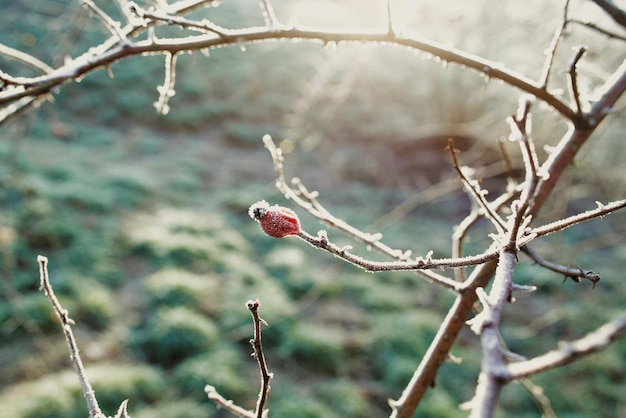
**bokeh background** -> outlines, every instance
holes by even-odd
[[[132,417],[228,417],[207,400],[202,387],[210,383],[228,398],[253,409],[260,380],[256,363],[249,357],[252,324],[244,302],[259,297],[266,326],[263,336],[267,359],[274,376],[269,405],[273,417],[387,417],[387,398],[397,398],[422,357],[454,297],[408,273],[367,274],[295,239],[276,240],[265,236],[247,214],[248,206],[259,199],[289,205],[275,189],[272,164],[260,138],[271,133],[286,153],[286,175],[300,177],[337,216],[368,232],[382,232],[388,245],[422,254],[449,255],[452,230],[470,208],[444,150],[448,136],[455,138],[462,163],[473,166],[493,197],[505,187],[507,173],[498,142],[509,135],[505,117],[515,112],[520,93],[509,87],[413,51],[381,45],[324,45],[313,43],[275,42],[187,54],[178,59],[176,90],[167,115],[156,115],[157,86],[163,83],[163,56],[133,57],[56,91],[52,101],[2,126],[0,135],[0,415],[5,418],[84,417],[88,412],[60,330],[47,299],[39,292],[37,254],[49,256],[52,285],[73,319],[86,370],[105,413],[112,415],[124,399],[128,399]],[[576,339],[623,311],[626,215],[618,213],[540,240],[534,248],[550,260],[600,272],[600,284],[568,282],[521,256],[515,280],[540,287],[507,308],[503,333],[512,350],[531,357],[555,347],[559,340]],[[496,61],[537,80],[547,48],[562,16],[563,2],[413,1],[393,1],[396,30],[409,31]],[[55,65],[109,37],[106,29],[76,0],[21,0],[4,2],[0,19],[1,41]],[[535,377],[559,417],[626,416],[626,342],[620,340],[601,354]],[[581,153],[536,222],[551,220],[595,207],[595,202],[623,198],[626,190],[623,110],[619,106]],[[417,415],[427,417],[462,417],[457,405],[471,398],[480,363],[477,337],[464,331],[452,353],[463,362],[445,364]],[[280,20],[327,27],[376,27],[384,25],[384,1],[277,1],[272,2]],[[566,89],[565,71],[574,46],[585,43],[590,49],[580,65],[583,92],[597,86],[626,55],[623,43],[574,26],[557,54],[551,88]],[[220,5],[193,13],[230,28],[264,24],[256,0],[224,0]],[[548,109],[535,105],[534,132],[542,158],[566,130],[565,125]],[[497,416],[538,417],[539,409],[522,384],[505,387]],[[574,17],[611,25],[590,1],[571,1]],[[482,251],[489,230],[484,224],[473,233],[466,252]],[[0,60],[0,68],[14,75],[33,75],[16,62]],[[308,232],[324,228],[296,208]],[[514,167],[521,167],[516,147],[503,141]],[[97,2],[113,16],[120,16],[113,2]],[[351,242],[330,229],[330,239],[347,244]]]

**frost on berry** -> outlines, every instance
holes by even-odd
[[[290,235],[297,235],[300,231],[300,224],[297,215],[290,209],[278,205],[270,206],[266,201],[262,200],[251,205],[248,212],[251,218],[257,221],[265,233],[271,237],[280,238]]]

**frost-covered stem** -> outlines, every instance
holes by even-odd
[[[87,377],[85,371],[71,326],[74,322],[69,316],[68,310],[64,309],[56,297],[49,280],[47,265],[48,261],[47,257],[39,255],[37,259],[40,269],[40,287],[44,292],[50,301],[57,316],[61,324],[64,335],[70,351],[70,356],[73,366],[77,373],[88,408],[90,418],[104,418],[105,416],[102,412],[98,404],[95,394]]]
[[[491,418],[496,406],[503,381],[501,377],[506,367],[499,335],[499,325],[503,309],[510,296],[516,257],[516,250],[506,246],[501,249],[491,292],[488,297],[482,299],[483,312],[475,318],[479,323],[474,325],[480,328],[481,334],[482,356],[481,369],[474,399],[472,401],[472,411],[469,418]]]
[[[458,151],[454,149],[453,140],[449,138],[448,143],[448,149],[449,149],[454,167],[462,181],[465,185],[468,192],[480,209],[484,212],[484,216],[491,222],[499,233],[503,233],[505,223],[501,218],[496,211],[492,209],[485,196],[486,192],[482,190],[478,181],[470,179],[464,172],[460,166],[456,154]]]
[[[340,247],[329,240],[324,230],[320,232],[317,237],[311,235],[305,231],[301,230],[297,236],[317,248],[324,250],[369,272],[390,271],[402,271],[423,270],[439,268],[446,268],[463,267],[481,264],[494,259],[498,256],[497,251],[489,250],[482,254],[455,259],[451,258],[443,258],[433,259],[428,256],[425,258],[419,257],[413,260],[399,261],[373,261],[365,259],[350,252],[350,247]],[[436,283],[449,289],[459,291],[465,287],[462,284],[447,278],[440,278]]]
[[[249,341],[253,348],[253,357],[257,360],[262,378],[262,382],[256,409],[254,414],[256,418],[261,418],[265,416],[265,406],[270,390],[270,381],[273,375],[269,372],[262,348],[261,331],[261,325],[263,324],[268,325],[259,315],[258,310],[261,305],[258,299],[254,301],[250,300],[245,304],[252,315],[254,327],[254,338]]]
[[[174,54],[185,51],[208,49],[231,45],[239,45],[263,41],[292,40],[342,43],[340,42],[381,43],[404,47],[433,55],[446,62],[454,63],[478,72],[492,79],[496,79],[532,95],[543,101],[569,120],[579,122],[580,116],[561,99],[542,88],[538,83],[499,64],[460,50],[444,46],[431,40],[411,37],[402,37],[393,33],[369,31],[354,32],[279,27],[274,29],[262,28],[248,28],[223,31],[222,36],[214,33],[176,38],[159,39],[156,43],[152,38],[120,44],[118,35],[90,49],[84,54],[43,76],[24,78],[21,84],[24,88],[16,91],[0,92],[0,106],[12,103],[23,97],[46,94],[54,89],[75,79],[128,57],[153,53],[169,53]],[[182,1],[168,7],[172,14],[182,14],[205,1],[190,2]],[[141,32],[152,26],[155,22],[139,25],[127,25],[119,31],[127,37]],[[0,124],[4,122],[5,115],[0,114]],[[5,113],[10,113],[10,109],[5,109]]]
[[[513,380],[531,376],[537,373],[564,365],[574,361],[584,356],[601,351],[614,341],[623,336],[626,329],[626,314],[616,319],[603,325],[599,328],[579,339],[574,341],[560,343],[558,348],[532,359],[525,361],[513,363],[508,366],[508,371],[507,380]]]
[[[256,418],[256,416],[253,412],[235,404],[232,400],[228,400],[218,393],[215,387],[210,385],[206,385],[204,390],[207,395],[208,399],[214,402],[219,406],[227,410],[235,415],[239,417],[248,418]]]
[[[412,418],[417,407],[428,390],[434,384],[439,368],[447,359],[448,355],[460,332],[465,326],[465,321],[471,312],[477,299],[476,289],[486,286],[491,278],[497,261],[493,260],[477,267],[464,284],[463,290],[458,294],[454,303],[449,310],[436,335],[398,401],[389,401],[392,408],[391,418]]]

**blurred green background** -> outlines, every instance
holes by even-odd
[[[162,56],[135,57],[98,72],[63,87],[50,102],[4,125],[0,131],[0,413],[3,418],[85,417],[87,410],[59,328],[47,299],[39,292],[37,254],[47,255],[56,293],[77,323],[75,330],[87,372],[104,412],[112,415],[126,398],[132,417],[228,417],[207,400],[202,388],[210,383],[229,399],[253,409],[260,381],[256,364],[250,357],[251,319],[244,302],[260,298],[266,357],[274,376],[269,405],[273,417],[368,417],[388,415],[387,398],[398,398],[424,353],[454,297],[408,273],[367,274],[295,239],[276,240],[265,236],[247,214],[248,206],[259,199],[289,205],[274,187],[272,163],[260,140],[271,133],[287,153],[286,174],[300,177],[336,215],[369,232],[382,232],[388,245],[422,254],[448,255],[453,228],[470,208],[443,149],[449,136],[456,138],[462,163],[474,166],[494,197],[507,183],[497,139],[509,135],[505,117],[515,111],[519,92],[455,66],[448,66],[412,51],[385,46],[276,42],[184,55],[178,59],[176,93],[165,116],[155,114],[156,87],[164,82]],[[623,311],[626,215],[618,213],[540,240],[534,247],[548,259],[600,272],[602,279],[594,291],[589,283],[566,282],[521,256],[516,281],[540,287],[537,293],[523,296],[507,309],[503,333],[512,350],[531,357],[553,348],[560,339],[576,339]],[[530,77],[539,77],[546,48],[563,12],[560,2],[393,1],[397,26],[505,64]],[[55,65],[107,38],[107,30],[76,1],[22,0],[5,3],[0,18],[1,41]],[[543,388],[558,417],[626,416],[626,342],[620,340],[601,354],[530,379]],[[538,221],[555,219],[595,207],[595,202],[623,198],[626,182],[623,111],[604,124],[567,173]],[[464,331],[453,351],[462,364],[446,363],[417,415],[427,417],[461,417],[458,405],[471,398],[479,367],[478,338]],[[384,24],[384,1],[315,1],[273,1],[279,19],[302,24],[372,26]],[[589,47],[581,82],[585,90],[597,85],[626,55],[620,43],[579,28],[567,37],[557,57],[552,87],[565,88],[564,66],[571,57],[571,46],[585,42]],[[225,0],[221,5],[192,14],[232,28],[264,24],[256,1]],[[497,416],[540,417],[531,395],[519,384],[505,387]],[[535,137],[543,158],[566,129],[551,111],[535,106]],[[482,251],[488,230],[483,224],[471,236],[467,252]],[[589,19],[600,19],[590,3],[572,1],[573,10]],[[33,75],[17,63],[1,59],[0,68],[14,75]],[[322,227],[297,208],[306,230],[313,233]],[[504,143],[516,167],[521,166],[515,144]],[[98,2],[108,12],[118,17],[114,3]],[[351,242],[330,229],[330,238],[342,244]]]

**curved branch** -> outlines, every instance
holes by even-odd
[[[393,33],[367,32],[345,32],[314,29],[287,28],[283,27],[270,29],[264,27],[233,30],[224,30],[221,34],[211,33],[189,37],[153,40],[149,39],[135,42],[125,39],[121,44],[118,36],[111,38],[89,52],[82,55],[44,76],[18,79],[19,83],[22,88],[0,92],[0,105],[6,105],[22,97],[40,95],[100,68],[108,66],[127,57],[149,53],[175,54],[182,51],[207,49],[230,45],[239,45],[261,41],[290,40],[304,40],[321,42],[325,44],[346,42],[363,43],[382,43],[409,48],[433,55],[446,62],[453,63],[472,69],[491,79],[498,79],[545,102],[570,121],[577,121],[581,118],[566,102],[546,91],[540,84],[497,63],[454,48],[449,48],[430,40],[410,37],[401,37]],[[120,30],[122,36],[142,29],[130,25]]]

